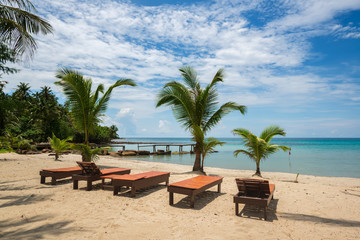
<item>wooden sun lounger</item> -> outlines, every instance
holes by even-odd
[[[59,179],[70,177],[74,174],[81,174],[82,171],[80,167],[71,167],[67,168],[49,169],[44,169],[40,171],[41,180],[40,182],[41,184],[45,184],[46,177],[51,177],[51,183],[52,185],[56,185],[56,180]]]
[[[94,181],[101,180],[105,181],[101,178],[101,176],[109,175],[111,174],[115,175],[129,174],[131,170],[130,169],[122,168],[116,168],[106,169],[100,170],[98,166],[96,166],[96,164],[92,162],[77,162],[79,166],[80,166],[82,170],[81,174],[76,174],[72,176],[73,182],[73,189],[78,189],[78,181],[87,181],[87,186],[86,190],[88,191],[92,190],[92,182]]]
[[[169,180],[170,172],[166,172],[150,171],[152,172],[147,172],[138,174],[128,175],[109,175],[103,176],[100,178],[105,179],[110,179],[112,180],[113,192],[114,195],[117,195],[122,186],[131,187],[131,197],[135,197],[136,195],[136,190],[137,190],[149,187],[154,186],[162,182],[165,182],[167,186],[169,182]]]
[[[235,214],[238,215],[239,213],[239,203],[259,206],[264,208],[264,219],[267,220],[267,207],[269,206],[271,199],[273,199],[275,188],[275,184],[269,184],[268,180],[256,179],[246,179],[236,178],[236,182],[238,187],[239,192],[234,196],[235,210]]]
[[[218,190],[217,192],[221,193],[221,185],[223,178],[224,177],[202,176],[198,176],[193,178],[192,178],[182,181],[170,184],[168,187],[169,197],[169,204],[173,206],[174,196],[173,198],[174,193],[184,194],[190,196],[190,207],[194,209],[195,196],[200,193],[203,192],[213,186],[218,185]]]

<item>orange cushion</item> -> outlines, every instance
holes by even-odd
[[[195,189],[199,189],[213,182],[214,182],[224,178],[222,177],[204,176],[199,176],[192,178],[188,179],[178,182],[170,184],[170,186],[180,187],[184,188]]]
[[[109,174],[121,171],[129,170],[131,169],[121,168],[109,168],[111,169],[106,169],[100,170],[101,172],[101,174]]]
[[[42,171],[57,172],[65,172],[78,171],[82,169],[79,167],[68,167],[70,168],[66,168],[50,169],[43,169]]]

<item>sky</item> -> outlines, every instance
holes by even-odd
[[[44,86],[50,86],[62,102],[64,98],[60,88],[54,85],[56,70],[63,67],[75,69],[93,81],[95,85],[102,83],[107,87],[120,78],[131,78],[137,82],[138,87],[122,87],[115,89],[103,120],[104,125],[117,125],[119,137],[187,137],[191,136],[176,122],[170,107],[155,108],[157,94],[168,80],[182,81],[178,68],[187,64],[197,71],[202,86],[208,84],[219,68],[224,68],[226,74],[223,83],[218,85],[219,105],[230,100],[249,108],[245,116],[236,111],[226,115],[219,124],[208,133],[209,137],[233,137],[232,130],[236,128],[246,128],[258,135],[267,126],[276,124],[285,129],[288,137],[360,137],[360,0],[282,0],[277,1],[261,0],[187,1],[135,0],[131,1],[113,0],[104,1],[96,0],[35,0],[34,4],[39,14],[50,22],[54,29],[54,34],[36,36],[38,48],[32,61],[15,66],[21,70],[18,74],[3,75],[2,80],[8,81],[5,91],[13,91],[20,82],[29,83],[34,92]]]

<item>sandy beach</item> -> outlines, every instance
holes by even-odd
[[[85,191],[86,182],[79,182],[79,190],[73,190],[71,180],[64,180],[53,186],[47,178],[47,184],[40,184],[39,170],[46,169],[77,166],[75,162],[81,159],[79,155],[64,155],[59,162],[46,154],[28,155],[20,155],[13,153],[0,154],[0,239],[116,239],[120,238],[133,239],[360,239],[360,179],[350,178],[321,177],[300,175],[297,183],[293,182],[296,174],[263,172],[263,177],[276,185],[274,199],[269,206],[267,222],[263,218],[263,211],[255,207],[240,205],[241,216],[235,216],[233,196],[237,191],[234,177],[251,177],[254,171],[220,169],[220,168],[204,168],[208,175],[224,177],[220,193],[215,192],[218,188],[214,187],[197,196],[194,209],[189,209],[189,196],[174,194],[175,205],[169,206],[169,195],[164,184],[138,192],[135,198],[131,198],[129,192],[125,191],[114,197],[111,188],[100,189],[100,181],[95,182],[93,191]],[[149,171],[171,171],[170,183],[196,176],[191,170],[191,166],[139,161],[102,156],[96,163],[103,168],[117,167],[130,168],[132,173],[139,173]]]

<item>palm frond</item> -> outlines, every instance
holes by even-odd
[[[274,136],[279,135],[284,136],[286,135],[285,130],[276,125],[272,125],[264,129],[260,135],[260,138],[264,139],[266,142],[270,142]]]

